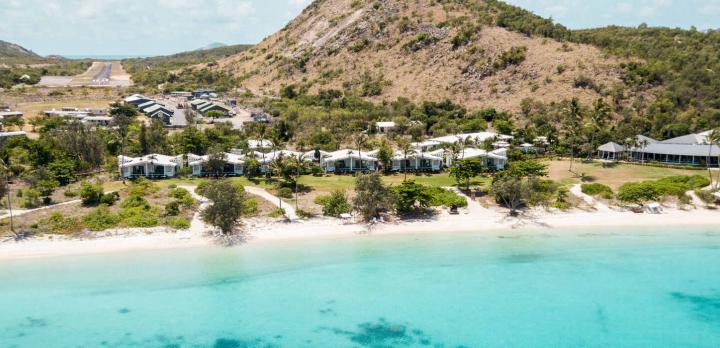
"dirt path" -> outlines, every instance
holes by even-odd
[[[582,188],[580,184],[576,184],[570,188],[570,192],[574,195],[582,199],[589,205],[593,207],[598,211],[603,212],[608,212],[612,211],[608,206],[598,201],[592,197],[582,192]]]

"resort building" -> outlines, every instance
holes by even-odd
[[[137,106],[148,102],[153,100],[140,94],[134,94],[123,99],[124,104],[129,104]]]
[[[376,122],[376,128],[378,133],[382,134],[386,134],[393,131],[396,127],[396,123],[391,121],[387,121],[383,122]]]
[[[625,152],[625,158],[630,161],[647,162],[657,162],[669,164],[704,166],[708,165],[713,167],[718,166],[718,157],[720,154],[720,147],[709,142],[708,137],[711,131],[707,131],[702,133],[690,134],[666,140],[660,141],[645,136],[639,135],[635,140],[633,146],[626,148],[616,143],[608,143],[603,145],[598,148],[598,158],[618,160],[622,157],[620,153]]]
[[[110,126],[113,122],[113,118],[108,116],[89,116],[82,119],[81,122],[91,126],[102,127]]]
[[[337,173],[346,173],[372,171],[376,171],[378,160],[370,155],[366,152],[359,152],[356,150],[344,149],[333,152],[323,161],[322,166],[326,172]]]
[[[492,170],[504,170],[508,162],[507,155],[507,149],[505,148],[497,149],[489,152],[485,150],[474,148],[466,148],[458,153],[453,155],[442,149],[436,150],[429,153],[432,155],[445,158],[445,162],[446,166],[452,166],[455,160],[481,159],[484,166]]]
[[[442,144],[450,144],[458,142],[472,143],[479,144],[484,143],[486,140],[491,139],[497,142],[507,142],[513,139],[513,136],[505,135],[493,132],[478,132],[474,133],[467,133],[451,135],[429,139]]]
[[[269,149],[273,147],[274,145],[273,141],[262,139],[264,140],[248,140],[248,148],[251,150]]]
[[[236,176],[243,175],[244,169],[245,158],[244,156],[232,153],[222,153],[225,165],[220,172],[206,172],[204,166],[205,163],[210,159],[210,155],[200,156],[192,154],[187,154],[188,165],[192,170],[192,176]]]
[[[3,111],[5,112],[0,112],[0,119],[2,119],[6,117],[23,117],[23,113],[22,112],[12,111]]]
[[[12,137],[20,136],[22,137],[26,137],[27,135],[28,134],[24,131],[15,131],[11,132],[0,132],[0,140]]]
[[[205,103],[207,104],[202,104],[195,109],[204,116],[209,112],[212,111],[216,111],[220,112],[226,117],[230,116],[231,112],[230,108],[214,103]]]
[[[183,161],[183,156],[169,156],[157,154],[151,154],[144,156],[135,158],[122,155],[118,156],[119,169],[123,178],[135,178],[139,177],[156,178],[168,178],[176,176],[178,171],[182,167]]]
[[[416,150],[406,155],[401,151],[396,151],[393,156],[392,169],[394,171],[407,171],[430,172],[439,172],[442,168],[444,159],[443,159],[442,155],[439,156],[428,153],[421,152]]]

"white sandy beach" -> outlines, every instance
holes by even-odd
[[[479,233],[490,233],[514,231],[522,233],[560,229],[579,229],[613,227],[651,227],[663,228],[675,226],[720,226],[720,212],[701,208],[687,211],[666,208],[663,214],[639,214],[606,209],[590,212],[576,210],[569,212],[548,212],[540,209],[534,210],[522,218],[509,218],[506,210],[498,208],[487,209],[472,201],[458,216],[442,212],[432,219],[391,223],[379,223],[370,227],[364,224],[345,224],[340,219],[320,218],[287,223],[262,219],[250,219],[245,222],[247,244],[270,242],[286,242],[302,239],[335,238],[357,238],[378,235],[456,232]],[[215,246],[214,239],[205,235],[209,228],[196,216],[190,229],[176,232],[165,228],[109,230],[91,238],[43,237],[33,238],[19,242],[9,241],[0,244],[0,260],[91,254],[117,253],[130,251]]]

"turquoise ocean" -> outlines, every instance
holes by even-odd
[[[574,230],[529,232],[467,233],[443,233],[396,236],[366,236],[348,239],[258,243],[232,248],[200,248],[8,261],[0,262],[0,347],[210,347],[227,348],[254,347],[720,347],[720,228]]]

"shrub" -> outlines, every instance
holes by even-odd
[[[605,185],[598,183],[593,183],[589,184],[582,184],[581,189],[583,193],[592,196],[599,196],[606,199],[610,199],[613,198],[614,194],[613,190],[609,187]]]
[[[348,213],[351,211],[352,207],[348,201],[346,195],[344,191],[336,190],[329,195],[319,196],[315,199],[315,203],[322,206],[323,215],[328,216],[338,217],[344,213]]]
[[[185,189],[181,188],[176,188],[170,191],[169,196],[177,199],[178,203],[184,206],[189,208],[195,204],[195,200],[189,191]]]
[[[180,214],[180,202],[176,200],[177,201],[172,201],[166,204],[165,207],[165,215],[168,216],[176,216]]]
[[[160,221],[157,216],[158,212],[156,207],[147,207],[137,206],[139,207],[123,208],[119,214],[122,225],[128,227],[154,227],[159,225]]]
[[[298,209],[296,212],[299,217],[302,218],[312,218],[316,215],[311,212],[306,211],[301,209]]]
[[[23,199],[21,203],[22,208],[30,209],[39,207],[41,205],[40,192],[35,189],[31,188],[26,189],[22,190],[22,195]]]
[[[493,69],[498,70],[503,69],[511,65],[515,65],[519,64],[525,60],[527,52],[527,47],[512,47],[510,50],[502,52],[500,56],[493,62]]]
[[[641,204],[647,201],[656,200],[660,198],[661,196],[657,190],[653,182],[632,182],[623,184],[619,189],[617,196],[619,200],[623,202]]]
[[[140,196],[132,195],[124,200],[121,204],[122,209],[138,208],[149,209],[150,205],[146,199]]]
[[[110,206],[120,199],[119,194],[116,192],[110,192],[112,193],[107,193],[102,196],[100,200],[100,204],[104,204]]]
[[[106,205],[100,205],[100,206],[83,217],[83,221],[87,228],[93,231],[100,231],[105,230],[109,228],[115,227],[121,220],[116,214],[111,213]]]
[[[243,207],[242,214],[244,217],[248,217],[257,215],[259,211],[257,200],[253,198],[246,198],[246,199],[243,203]]]
[[[278,189],[278,195],[279,197],[288,199],[293,198],[293,193],[292,189],[285,187],[281,187],[283,188]]]
[[[269,216],[273,218],[278,218],[283,216],[286,214],[285,210],[281,208],[276,208],[278,209],[275,209],[271,212],[270,212]]]
[[[701,190],[697,189],[696,191],[695,189],[695,193],[700,200],[707,204],[712,204],[716,202],[717,198],[709,191]]]
[[[63,194],[64,196],[70,198],[77,197],[78,195],[78,191],[74,190],[67,189]]]
[[[103,196],[103,187],[99,184],[95,184],[88,182],[83,182],[79,190],[79,195],[81,198],[83,204],[88,206],[100,204],[101,200]]]
[[[187,218],[181,217],[172,217],[166,220],[166,225],[176,230],[185,230],[190,228],[190,222]]]
[[[43,225],[45,225],[49,233],[60,234],[74,233],[78,232],[82,230],[83,226],[82,222],[78,218],[74,217],[66,217],[60,212],[53,212],[49,218],[43,221]]]
[[[435,187],[429,187],[425,189],[427,190],[431,197],[430,206],[437,207],[441,206],[445,207],[449,207],[453,205],[460,207],[467,207],[468,203],[466,197],[461,196],[454,192],[446,189]]]
[[[130,188],[129,193],[131,195],[142,196],[140,197],[150,195],[156,193],[159,189],[159,187],[151,181],[145,178],[140,178],[135,180],[132,187]]]

